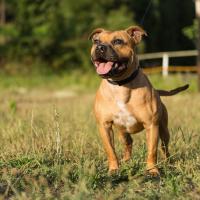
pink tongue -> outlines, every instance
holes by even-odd
[[[106,63],[100,63],[96,70],[98,74],[102,75],[106,74],[111,70],[113,63],[114,62],[108,62]]]

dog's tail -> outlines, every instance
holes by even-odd
[[[188,87],[189,89],[189,84],[186,84],[186,85],[179,87],[169,91],[161,90],[157,90],[157,92],[158,92],[160,96],[171,96],[183,91],[187,89]]]

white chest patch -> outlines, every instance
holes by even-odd
[[[114,120],[113,120],[115,124],[121,126],[125,127],[127,131],[130,131],[131,127],[133,127],[137,122],[137,121],[133,115],[131,115],[131,114],[128,110],[125,103],[121,101],[117,101],[117,105],[119,109],[118,113],[116,113],[115,117],[114,115]]]

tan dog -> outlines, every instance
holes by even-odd
[[[159,172],[156,166],[157,160],[157,149],[159,138],[161,139],[161,148],[165,158],[169,157],[168,146],[170,136],[168,129],[168,117],[166,108],[162,102],[159,96],[170,96],[188,88],[188,85],[175,89],[171,91],[155,90],[152,86],[148,79],[139,68],[138,61],[135,50],[135,46],[141,41],[143,35],[147,35],[141,27],[133,26],[125,30],[115,31],[109,31],[102,29],[96,29],[91,33],[90,38],[94,42],[91,51],[91,58],[96,68],[97,73],[103,78],[100,87],[97,92],[96,96],[94,109],[99,128],[100,133],[108,159],[109,165],[109,171],[117,170],[119,167],[119,163],[115,151],[114,146],[113,125],[117,127],[125,148],[123,160],[125,161],[130,160],[132,148],[132,139],[130,134],[137,133],[146,128],[147,150],[148,148],[147,163],[147,169],[150,174],[158,176]]]

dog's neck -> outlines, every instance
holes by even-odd
[[[114,85],[118,85],[121,86],[129,83],[134,80],[137,76],[139,72],[139,67],[136,67],[138,68],[134,70],[130,76],[124,79],[118,81],[114,80],[116,81],[112,80],[110,80],[108,79],[107,81],[112,84]]]

